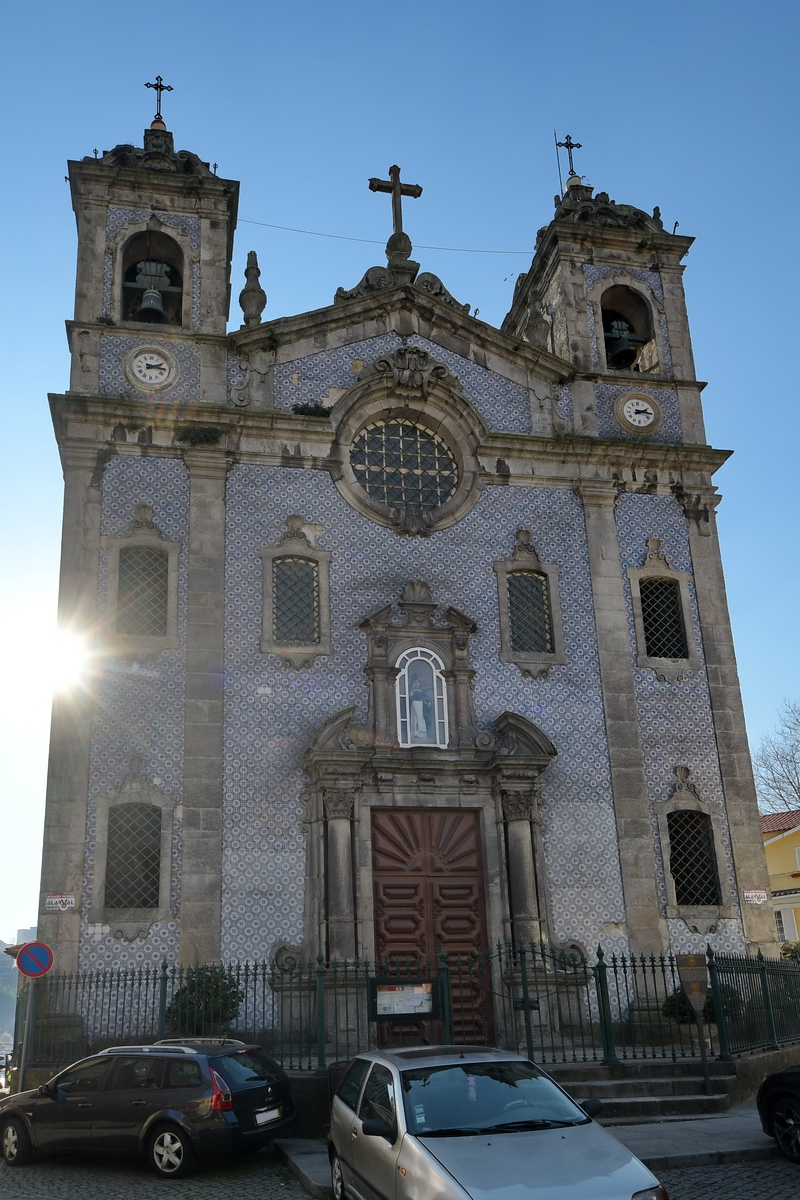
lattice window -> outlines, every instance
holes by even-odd
[[[132,546],[120,550],[119,558],[116,620],[116,633],[121,635],[151,637],[162,637],[167,636],[169,555],[163,550],[143,546]]]
[[[711,819],[707,814],[693,810],[675,810],[667,815],[670,852],[669,868],[674,882],[676,903],[680,905],[720,905],[721,898],[714,851]]]
[[[547,576],[536,572],[521,571],[508,573],[507,579],[509,619],[512,650],[516,652],[536,652],[553,653],[553,640]]]
[[[655,658],[684,659],[689,656],[683,618],[679,582],[671,579],[653,577],[641,579],[640,586],[641,610],[647,656]]]
[[[309,559],[297,557],[285,557],[273,560],[273,633],[275,642],[280,645],[291,646],[310,646],[320,643],[319,567],[317,563]]]
[[[108,815],[108,846],[106,864],[105,906],[110,909],[153,909],[159,907],[162,811],[156,805],[131,803],[111,806]]]
[[[372,498],[388,506],[415,505],[429,511],[443,505],[455,488],[458,480],[458,469],[452,454],[443,441],[432,431],[407,421],[381,421],[362,431],[353,443],[350,460],[356,479]]]

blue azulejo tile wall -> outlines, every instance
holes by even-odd
[[[652,668],[635,668],[634,675],[639,726],[651,812],[661,903],[666,905],[665,866],[661,856],[656,811],[671,795],[676,785],[675,765],[688,764],[702,799],[724,811],[724,799],[712,712],[705,669],[694,584],[690,584],[692,633],[700,656],[702,669],[688,672],[682,683],[659,683]],[[692,572],[692,562],[683,510],[672,496],[621,494],[616,507],[618,535],[626,596],[631,651],[635,663],[636,644],[627,568],[642,566],[649,537],[660,538],[671,568]],[[672,951],[700,952],[708,942],[719,951],[744,952],[744,942],[740,920],[722,920],[718,933],[707,937],[692,934],[682,920],[669,921]],[[737,890],[727,820],[723,820],[725,860],[718,864],[721,872],[727,872],[735,905]]]
[[[479,629],[471,641],[478,722],[487,725],[506,710],[518,711],[543,729],[559,750],[542,781],[544,839],[554,937],[596,944],[605,922],[623,922],[624,914],[582,509],[572,491],[532,487],[489,488],[465,520],[426,539],[400,538],[351,510],[325,473],[239,464],[230,472],[227,498],[225,775],[224,800],[223,956],[262,957],[279,941],[297,942],[303,934],[304,852],[301,755],[313,734],[334,712],[356,704],[360,721],[366,717],[365,642],[358,623],[378,608],[397,599],[409,579],[426,579],[438,604],[455,606],[476,619]],[[260,651],[262,579],[258,547],[277,544],[291,513],[323,526],[317,545],[331,552],[332,656],[316,659],[312,670],[292,670]],[[568,666],[554,667],[545,681],[524,680],[515,666],[499,663],[498,603],[493,561],[509,557],[517,528],[530,528],[540,557],[559,566]],[[625,950],[625,942],[604,938],[610,949]]]
[[[164,956],[174,962],[178,949],[178,920],[155,924],[146,939],[128,943],[114,939],[106,927],[88,925],[94,874],[95,829],[96,823],[95,797],[118,790],[129,771],[133,754],[143,755],[154,788],[173,797],[176,807],[173,826],[171,906],[177,918],[179,911],[180,863],[180,806],[182,794],[186,593],[186,555],[182,548],[179,572],[179,650],[161,652],[153,662],[138,663],[123,659],[105,659],[97,686],[91,748],[86,863],[82,908],[81,967],[88,968],[159,963]],[[141,457],[137,455],[116,456],[105,466],[101,533],[115,538],[128,534],[137,504],[148,504],[154,509],[154,521],[166,540],[180,541],[185,549],[188,536],[189,486],[184,466],[181,460]],[[101,551],[98,616],[104,617],[107,580],[107,552]]]

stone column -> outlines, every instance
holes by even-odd
[[[531,820],[536,811],[536,793],[531,787],[523,790],[503,790],[503,812],[506,822],[510,901],[512,924],[515,944],[528,946],[543,941],[545,932],[540,917],[537,893],[535,864],[532,837]]]
[[[714,512],[719,497],[710,492],[706,497],[685,495],[680,498],[686,514],[700,624],[712,712],[735,869],[733,887],[737,890],[748,952],[756,955],[759,949],[767,956],[776,957],[777,937],[771,906],[743,905],[743,889],[769,890],[769,881],[751,763]]]
[[[81,901],[85,866],[86,824],[93,703],[93,689],[76,689],[53,699],[38,927],[38,936],[54,949],[57,970],[72,973],[78,969]],[[96,449],[63,445],[61,452],[65,484],[58,616],[59,630],[86,638],[90,649],[96,629],[102,474]],[[46,893],[75,894],[77,907],[74,911],[44,914]]]
[[[355,958],[355,922],[351,826],[354,810],[354,792],[349,789],[326,789],[324,801],[327,829],[327,886],[328,952],[331,959]]]
[[[183,826],[181,860],[180,954],[182,965],[218,961],[221,953],[221,893],[222,847],[224,594],[225,504],[226,456],[218,447],[188,449],[183,457],[190,477],[190,514],[189,519],[187,649],[185,705]]]
[[[655,852],[640,740],[626,602],[614,513],[616,491],[611,483],[592,481],[580,484],[577,491],[583,501],[590,566],[608,751],[609,755],[627,928],[633,954],[660,954],[664,948],[656,880]]]

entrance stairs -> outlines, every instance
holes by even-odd
[[[588,1063],[539,1063],[578,1103],[587,1099],[599,1099],[603,1106],[597,1122],[605,1126],[644,1123],[722,1113],[730,1107],[736,1083],[736,1070],[733,1063],[708,1060],[712,1095],[706,1096],[701,1060],[627,1059],[616,1064]]]

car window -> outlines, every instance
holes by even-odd
[[[370,1065],[370,1061],[357,1058],[350,1064],[340,1082],[336,1094],[351,1110],[355,1111],[361,1087]]]
[[[416,1068],[401,1072],[401,1084],[408,1129],[416,1133],[427,1133],[446,1128],[494,1130],[498,1131],[524,1123],[534,1126],[549,1122],[573,1124],[588,1121],[586,1115],[529,1061],[511,1060]]]
[[[277,1082],[286,1078],[280,1067],[261,1049],[250,1049],[226,1054],[210,1060],[212,1068],[220,1074],[232,1088],[261,1081]]]
[[[359,1113],[360,1120],[375,1119],[381,1119],[391,1127],[394,1123],[394,1085],[391,1071],[380,1064],[374,1064],[363,1091]]]
[[[58,1090],[67,1093],[97,1091],[100,1087],[104,1076],[113,1059],[107,1057],[87,1060],[77,1064],[59,1076],[55,1082]]]
[[[160,1088],[164,1069],[164,1060],[160,1058],[147,1058],[143,1056],[136,1057],[124,1057],[119,1059],[109,1086],[113,1090],[133,1089],[144,1090]]]
[[[202,1073],[198,1062],[188,1058],[184,1059],[169,1060],[167,1074],[166,1087],[181,1088],[202,1087],[203,1083]]]

